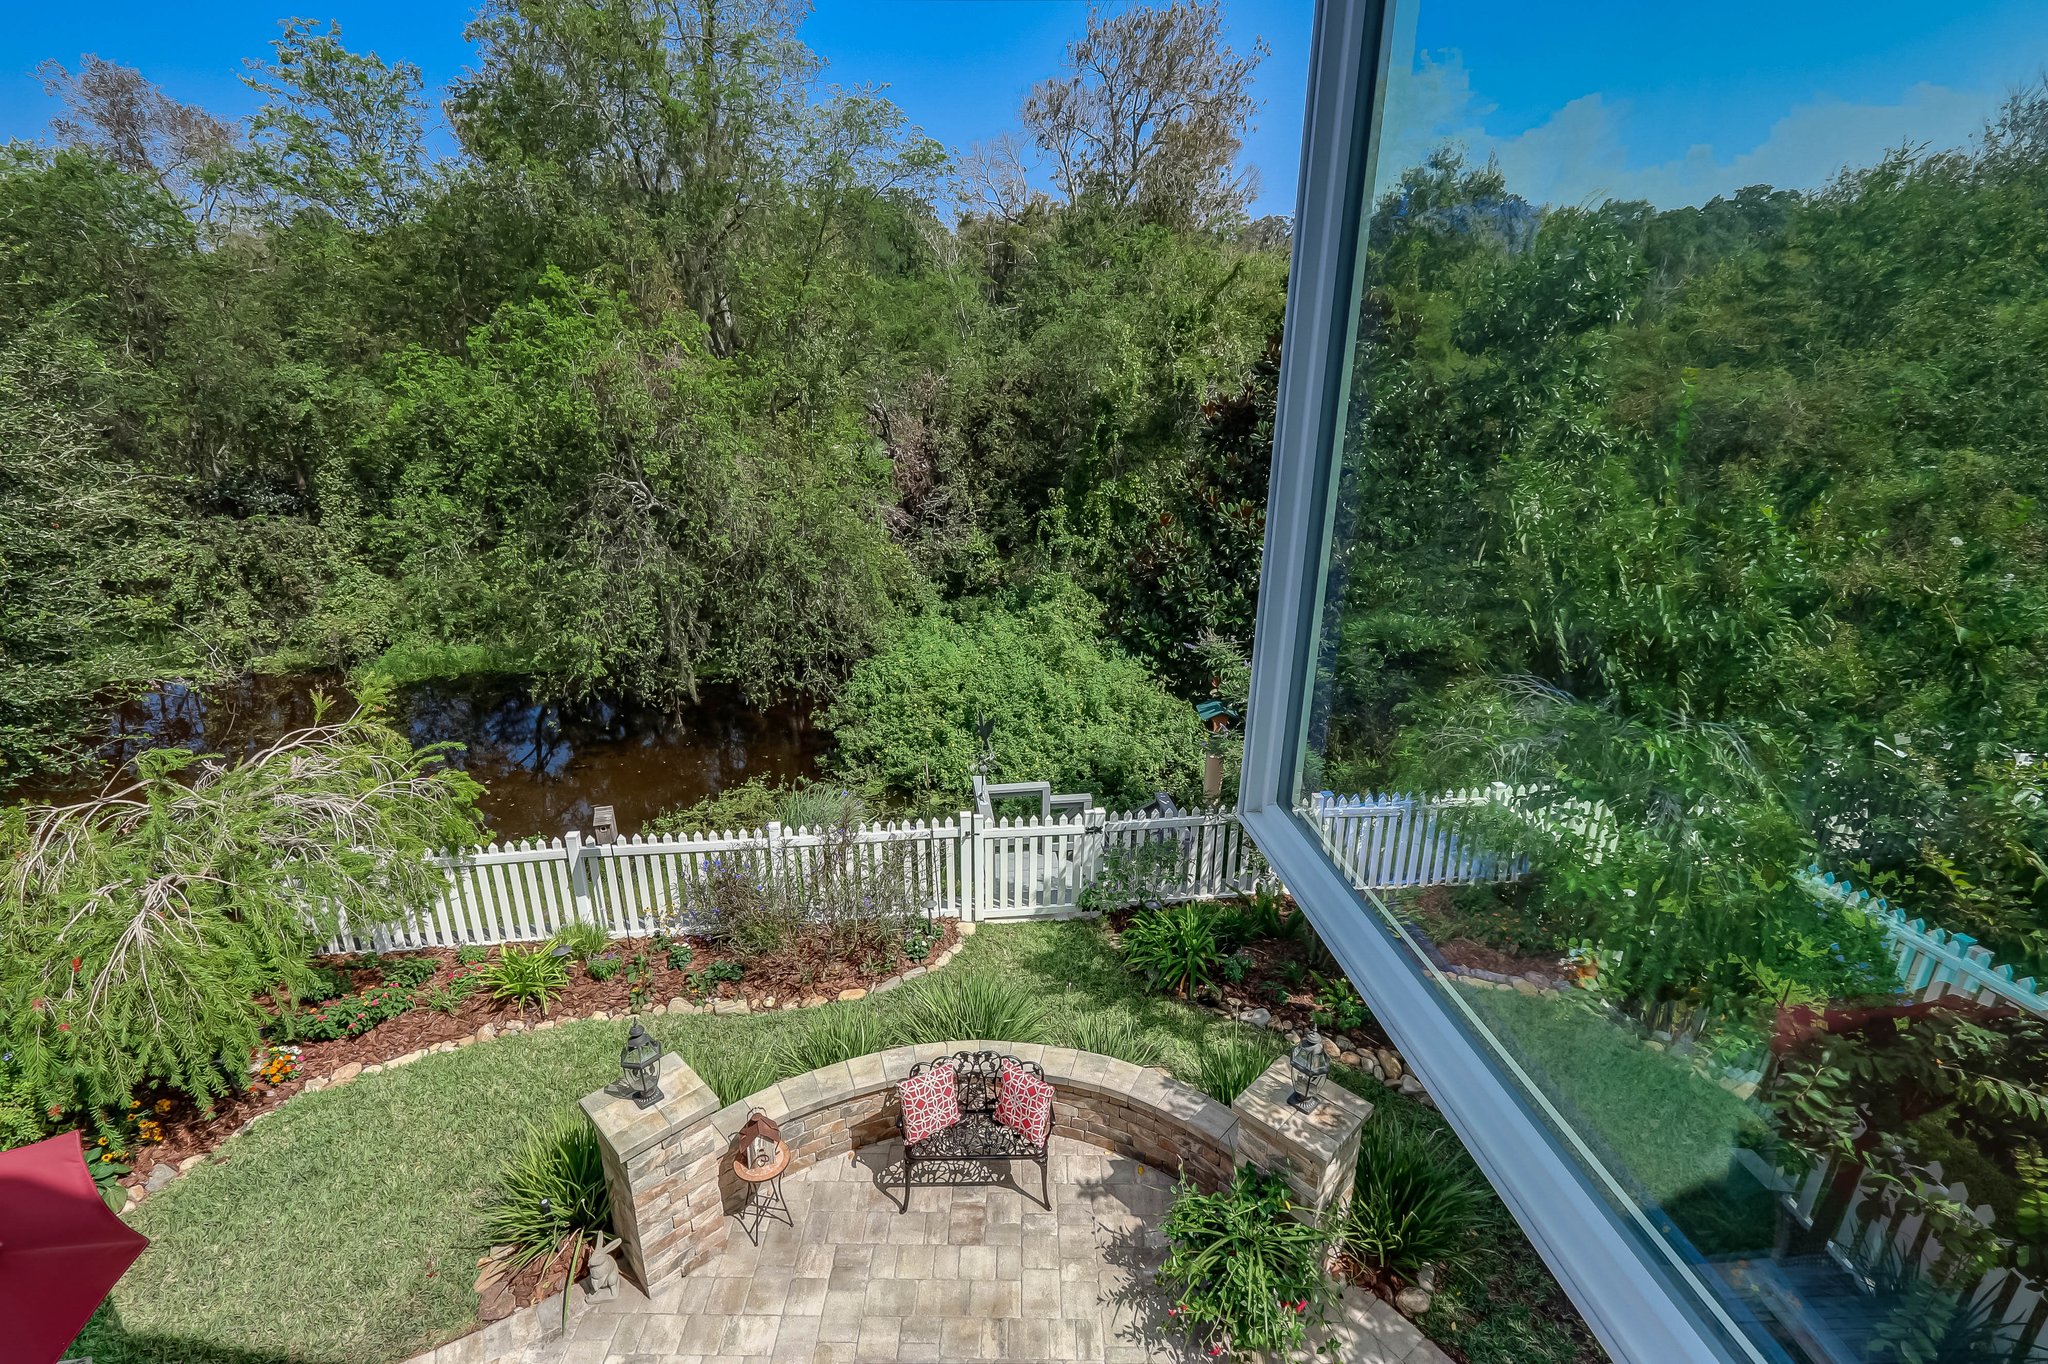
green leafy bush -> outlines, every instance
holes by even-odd
[[[605,952],[609,946],[609,936],[602,926],[585,920],[576,920],[564,925],[554,936],[549,945],[567,948],[571,959],[584,963]]]
[[[991,1040],[1030,1043],[1046,1040],[1046,1009],[1038,997],[1022,985],[1006,977],[979,973],[969,974],[951,971],[920,980],[908,990],[908,1004],[903,1016],[903,1041],[917,1043],[965,1040]]]
[[[458,1012],[463,1001],[476,991],[480,984],[480,973],[472,971],[458,971],[448,980],[425,989],[414,997],[418,1006],[432,1009],[451,1016]]]
[[[872,1007],[859,1003],[814,1009],[804,1025],[787,1030],[778,1040],[775,1051],[776,1067],[785,1075],[799,1074],[884,1049],[889,1046],[888,1031]]]
[[[1224,927],[1219,929],[1219,936],[1233,948],[1254,941],[1291,939],[1300,936],[1306,918],[1299,912],[1287,912],[1282,896],[1275,890],[1262,887],[1222,915]]]
[[[668,968],[677,971],[686,970],[693,958],[693,949],[687,941],[672,937],[665,931],[657,931],[654,941],[655,950],[660,952]]]
[[[535,1003],[544,1013],[553,999],[568,986],[568,962],[545,946],[529,949],[508,944],[501,948],[498,959],[483,969],[480,977],[493,998],[513,1001],[522,1007]]]
[[[780,821],[787,828],[808,830],[860,825],[866,818],[866,804],[858,794],[845,787],[824,783],[812,783],[795,787],[781,798],[778,813]]]
[[[1170,1250],[1156,1277],[1174,1302],[1169,1315],[1196,1343],[1231,1352],[1291,1351],[1302,1346],[1309,1325],[1321,1319],[1330,1284],[1323,1267],[1327,1236],[1319,1226],[1296,1215],[1284,1179],[1248,1165],[1239,1168],[1228,1190],[1208,1195],[1183,1182],[1162,1226]]]
[[[567,1238],[611,1231],[612,1213],[596,1128],[579,1112],[530,1125],[521,1147],[500,1176],[495,1192],[484,1212],[484,1229],[490,1242],[514,1246],[511,1264],[515,1270],[554,1253]]]
[[[319,1003],[297,1012],[280,1015],[272,1031],[288,1042],[333,1040],[360,1035],[381,1023],[400,1016],[414,1006],[413,993],[396,987],[380,986],[357,994]]]
[[[1140,911],[1123,930],[1120,938],[1127,966],[1145,979],[1149,988],[1170,990],[1181,998],[1214,990],[1223,955],[1216,932],[1216,911],[1212,905],[1190,902]]]
[[[386,984],[406,988],[416,988],[432,978],[439,970],[440,964],[436,959],[429,957],[409,957],[386,960],[380,969],[382,978]]]
[[[1076,1016],[1064,1029],[1064,1044],[1076,1049],[1114,1057],[1141,1066],[1159,1066],[1165,1059],[1165,1047],[1162,1040],[1128,1015],[1113,1011],[1087,1011]]]
[[[615,977],[622,967],[622,959],[616,955],[592,956],[584,962],[584,970],[591,980],[601,982]]]
[[[1198,1055],[1191,1081],[1197,1088],[1227,1107],[1270,1065],[1276,1054],[1264,1040],[1265,1034],[1248,1032],[1240,1027],[1234,1027],[1227,1033],[1205,1045]]]
[[[1370,1010],[1347,978],[1341,975],[1325,978],[1318,975],[1314,977],[1317,986],[1313,1015],[1319,1026],[1340,1032],[1355,1031],[1371,1018]]]
[[[459,965],[469,966],[485,962],[489,959],[489,950],[483,946],[472,944],[465,944],[457,949],[456,960]]]
[[[904,954],[909,960],[921,962],[927,959],[938,942],[943,936],[943,929],[937,921],[926,918],[914,921],[906,932],[904,942]]]
[[[1451,1264],[1469,1250],[1489,1193],[1468,1171],[1460,1153],[1449,1146],[1441,1132],[1427,1131],[1387,1115],[1378,1114],[1362,1129],[1353,1198],[1342,1221],[1341,1236],[1346,1249],[1364,1263],[1388,1269],[1411,1279],[1425,1266]]]
[[[1153,840],[1131,847],[1109,848],[1103,853],[1093,878],[1077,898],[1078,907],[1091,913],[1140,905],[1158,908],[1162,894],[1180,872],[1181,852],[1178,844],[1168,840]]]
[[[686,981],[693,992],[701,995],[715,990],[720,982],[736,982],[743,978],[744,968],[738,961],[717,961],[686,975]]]
[[[837,694],[825,721],[838,740],[837,762],[847,775],[935,810],[952,811],[970,783],[979,753],[974,727],[978,715],[993,719],[994,777],[1050,780],[1060,790],[1093,792],[1111,808],[1137,808],[1162,788],[1191,797],[1200,787],[1201,729],[1188,705],[1163,688],[1139,660],[1104,642],[1100,605],[1069,580],[1045,574],[1024,597],[1005,607],[990,606],[962,619],[936,609],[914,619],[889,646],[861,662]]]

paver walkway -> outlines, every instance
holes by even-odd
[[[783,1186],[795,1226],[764,1223],[757,1247],[737,1225],[725,1254],[692,1274],[659,1286],[651,1299],[628,1284],[614,1302],[594,1305],[564,1338],[527,1347],[512,1358],[526,1364],[886,1364],[896,1361],[1143,1361],[1203,1358],[1164,1328],[1166,1303],[1151,1283],[1166,1246],[1157,1229],[1172,1195],[1169,1174],[1068,1139],[1055,1138],[1050,1155],[1051,1212],[1039,1205],[1037,1168],[1014,1165],[1015,1183],[962,1187],[914,1186],[907,1214],[895,1202],[901,1186],[880,1187],[876,1176],[901,1160],[901,1143],[877,1144],[788,1177]],[[1352,1291],[1332,1315],[1339,1338],[1338,1358],[1358,1364],[1447,1364],[1446,1357],[1403,1318],[1372,1296]]]

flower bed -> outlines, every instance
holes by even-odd
[[[487,964],[476,949],[429,949],[388,955],[329,957],[317,962],[338,987],[333,997],[287,1009],[291,1021],[271,1029],[279,1041],[252,1060],[249,1088],[205,1111],[179,1093],[154,1097],[123,1183],[138,1200],[165,1179],[158,1168],[185,1169],[248,1124],[310,1086],[319,1087],[346,1068],[377,1066],[430,1050],[466,1046],[495,1032],[592,1017],[626,1016],[636,982],[631,971],[569,963],[566,984],[543,1009],[493,997],[480,981]],[[948,955],[961,939],[958,922],[942,918],[916,958],[907,953],[860,963],[817,959],[805,943],[743,960],[704,938],[613,939],[602,956],[624,964],[644,957],[645,976],[637,981],[650,1012],[756,1012],[820,1004],[875,987],[897,974]]]

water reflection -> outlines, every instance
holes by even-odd
[[[813,774],[829,740],[801,701],[753,708],[731,687],[705,687],[698,703],[678,714],[603,698],[577,703],[544,702],[505,682],[485,680],[469,683],[427,683],[400,692],[395,719],[416,744],[453,742],[463,746],[451,760],[483,784],[482,812],[492,828],[509,837],[589,828],[593,805],[614,805],[622,830],[631,832],[659,811],[705,798],[755,775],[787,780]],[[241,758],[314,720],[314,692],[346,696],[340,679],[333,675],[257,676],[203,687],[168,680],[108,713],[103,754],[110,764],[125,764],[147,748],[169,745]],[[76,785],[18,790],[14,796],[40,799],[80,793]]]

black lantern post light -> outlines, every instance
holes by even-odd
[[[1323,1048],[1322,1039],[1312,1024],[1310,1029],[1291,1052],[1289,1062],[1294,1074],[1294,1088],[1287,1101],[1304,1112],[1312,1111],[1318,1104],[1318,1092],[1330,1071],[1330,1060]]]
[[[662,1101],[664,1097],[659,1084],[659,1071],[662,1049],[636,1018],[621,1054],[620,1060],[623,1078],[610,1090],[615,1096],[634,1100],[639,1108],[646,1109]]]

